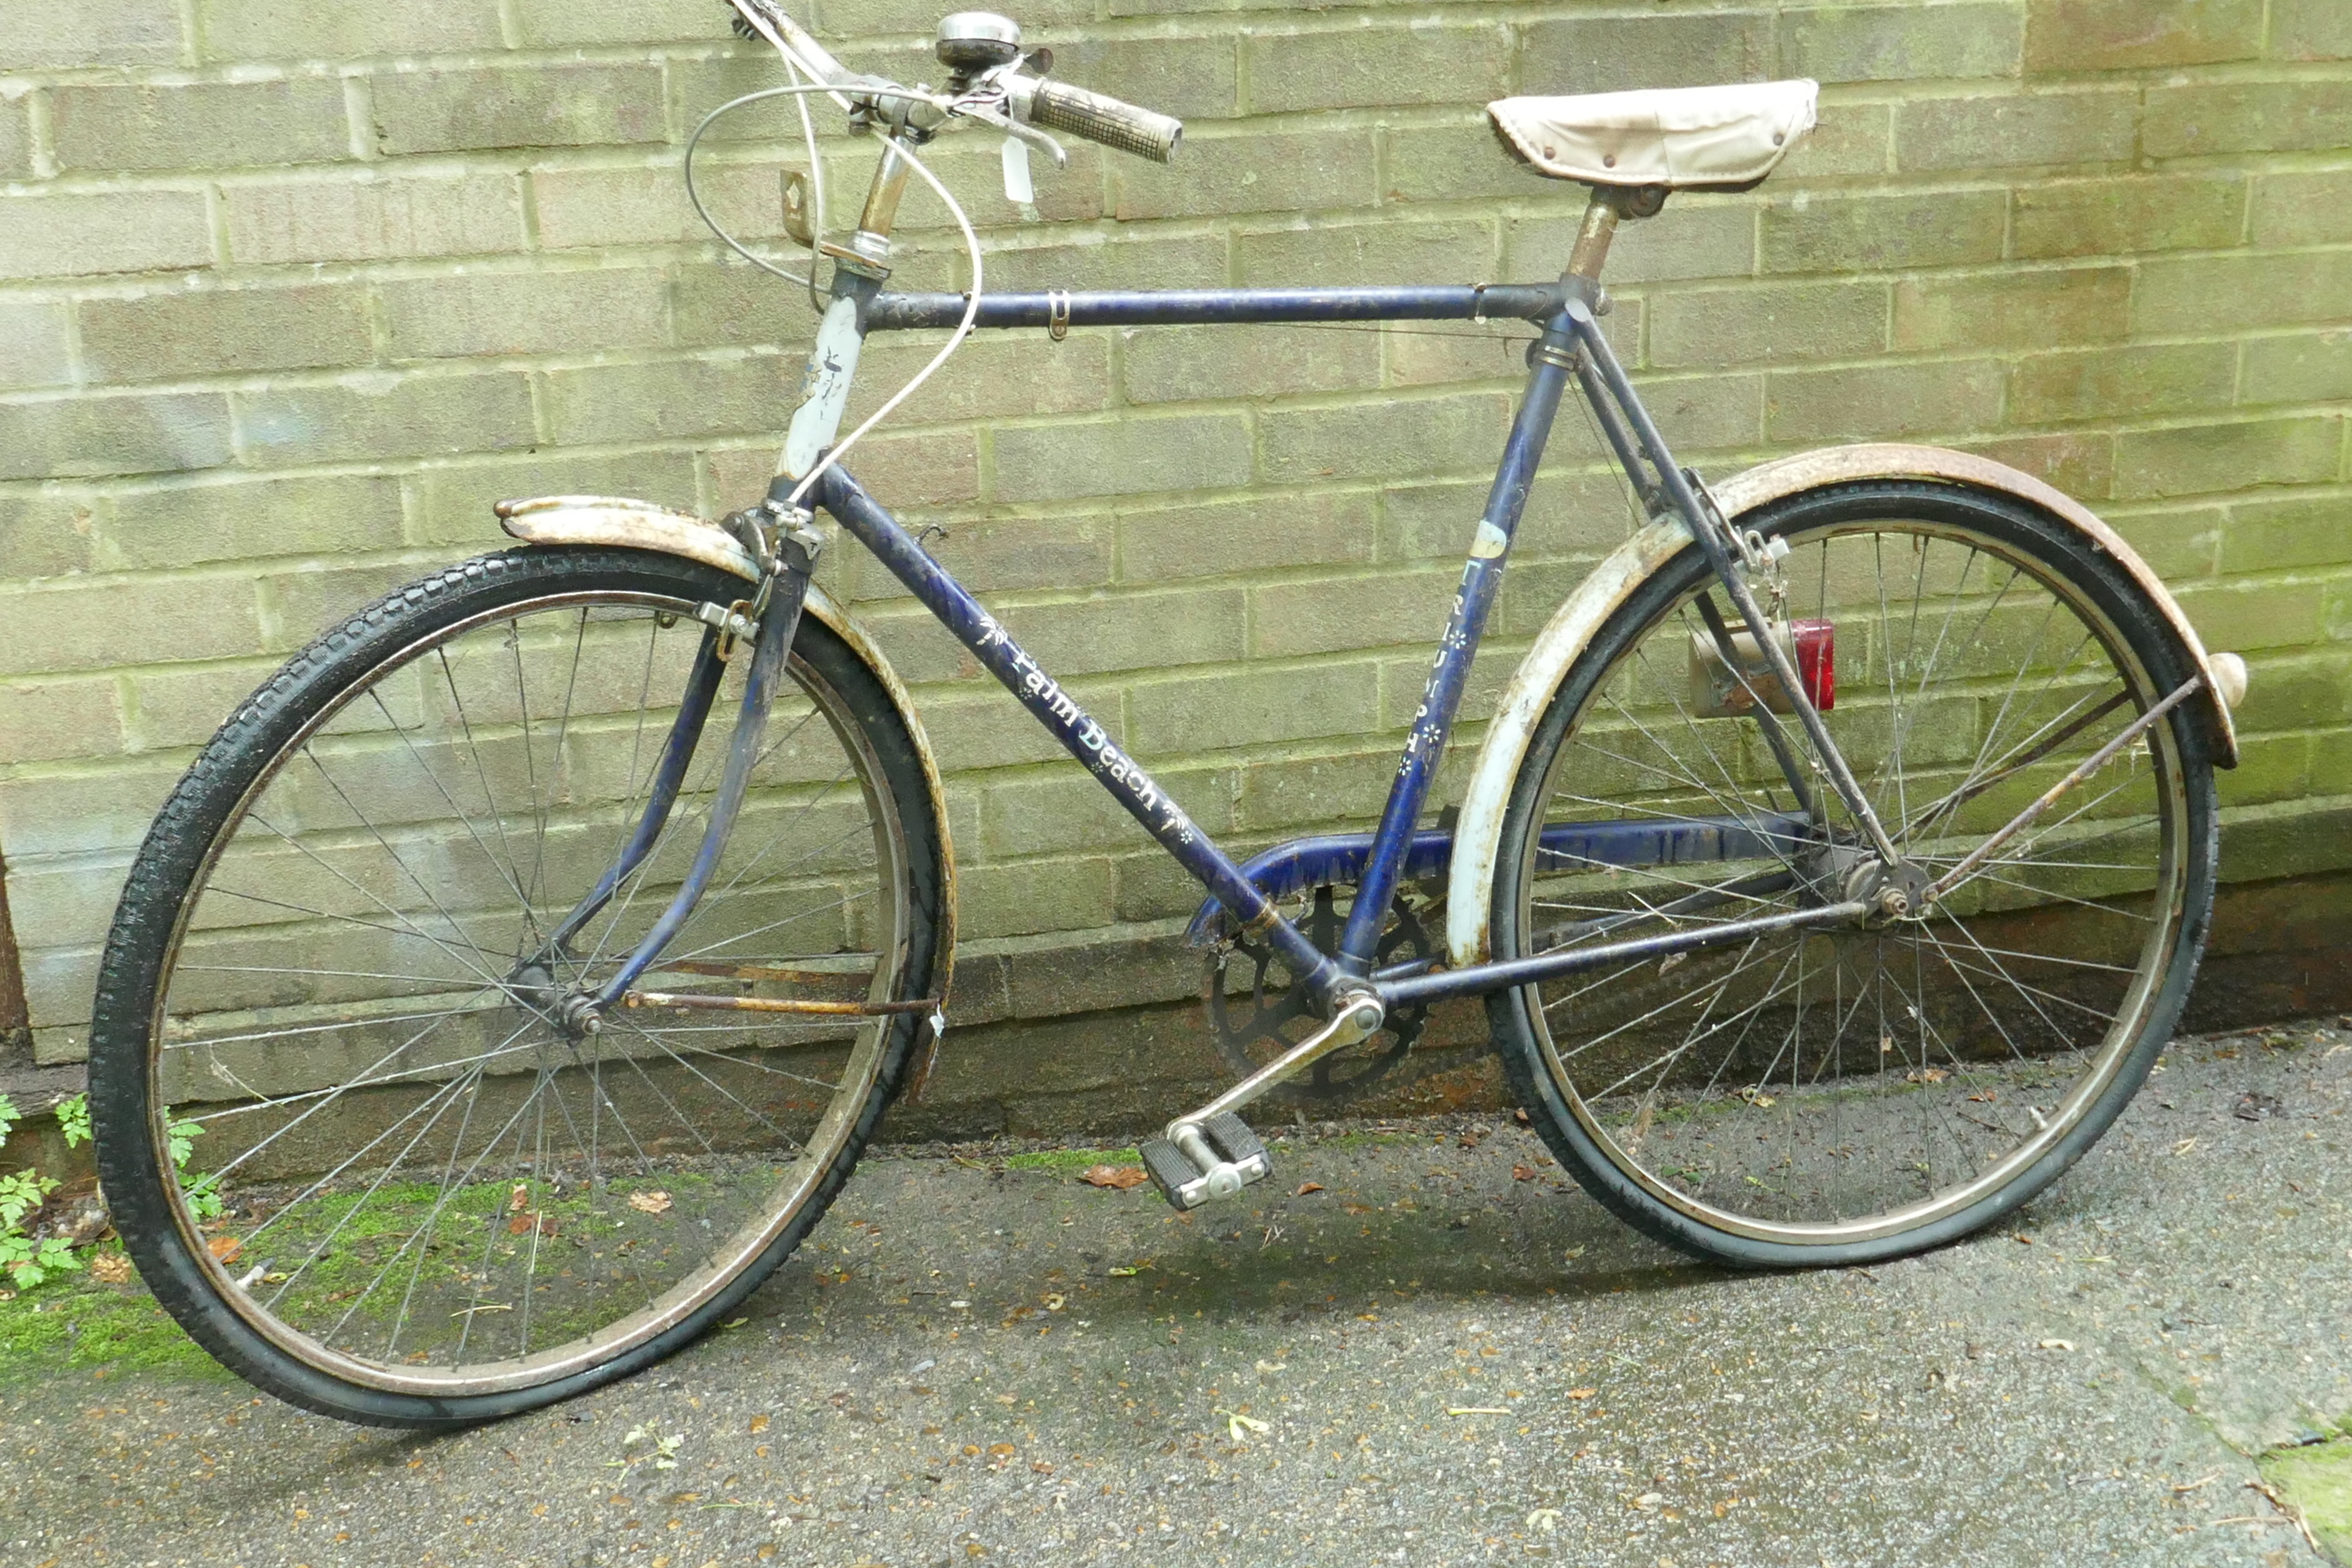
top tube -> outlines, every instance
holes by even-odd
[[[1548,320],[1563,309],[1571,288],[1557,283],[1296,289],[1005,293],[982,296],[974,326],[992,328],[1457,320]],[[961,322],[971,300],[964,293],[883,293],[871,297],[862,315],[866,331],[954,327]]]

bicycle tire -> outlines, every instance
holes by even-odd
[[[2049,822],[2011,843],[2032,868],[1995,860],[2021,888],[1955,886],[1958,900],[1906,934],[1793,935],[1692,957],[1681,982],[1665,979],[1675,960],[1491,995],[1489,1018],[1509,1083],[1550,1149],[1594,1197],[1647,1235],[1714,1261],[1747,1268],[1858,1265],[1936,1247],[1991,1224],[2042,1192],[2103,1134],[2144,1080],[2186,1004],[2210,922],[2219,841],[2212,763],[2200,731],[2181,707],[2118,759],[2127,770],[2084,827]],[[1912,852],[1948,868],[1968,838],[1946,827],[1969,813],[1980,835],[2195,671],[2156,604],[2109,557],[2040,509],[1987,489],[1906,481],[1867,481],[1801,491],[1741,521],[1791,545],[1790,582],[1804,584],[1818,552],[1822,606],[1840,647],[1862,644],[1826,719],[1891,830],[1923,834]],[[1775,774],[1750,721],[1696,713],[1696,686],[1677,696],[1652,654],[1706,661],[1686,625],[1712,578],[1694,545],[1641,584],[1564,674],[1535,733],[1505,816],[1492,911],[1497,959],[1537,951],[1542,827],[1576,809],[1562,777],[1617,763],[1661,794],[1704,799],[1762,823]],[[1692,896],[1704,912],[1763,913],[1809,897],[1794,855],[1786,870],[1769,862],[1741,889],[1791,886],[1735,907],[1667,869],[1553,868],[1595,910]],[[1909,785],[1900,757],[1916,733],[1927,756],[1972,719],[1983,732],[1963,770],[1944,760],[1915,775],[1960,781],[1907,820],[1889,780]],[[1951,580],[1933,655],[1920,616],[1885,597],[1888,533],[1916,535],[1917,584]],[[1996,618],[2011,591],[2044,617],[2005,689],[1990,651],[2032,617]],[[2081,934],[2014,948],[1976,933],[2015,930],[2071,899]],[[2022,700],[2049,626],[2080,644]],[[2093,1046],[2074,1047],[2070,1006],[2095,1015],[2111,989],[2115,1012]],[[1948,643],[1958,700],[1936,709],[1925,693]],[[1880,599],[1854,595],[1863,540],[1871,540]],[[1886,1151],[1883,1181],[1855,1174],[1874,1135]],[[1664,1042],[1687,1012],[1685,1037],[1636,1066],[1645,1031]],[[1720,741],[1728,750],[1719,787],[1697,760]],[[1809,973],[1818,997],[1837,979],[1835,1005],[1807,1018]],[[2057,859],[2074,842],[2107,845],[2095,858]],[[2037,753],[2042,732],[2064,740],[2064,756]],[[1979,630],[1950,636],[1961,604]],[[1650,731],[1635,714],[1643,700],[1664,717]],[[2098,683],[2104,658],[2129,700]],[[1876,772],[1861,753],[1884,733]],[[1864,1016],[1867,975],[1880,999]]]
[[[448,1427],[489,1420],[550,1404],[652,1365],[730,1311],[799,1245],[837,1193],[898,1087],[919,1033],[929,1026],[912,1012],[820,1032],[815,1025],[765,1022],[761,1015],[741,1027],[769,1032],[749,1034],[740,1043],[720,1036],[714,1046],[686,1039],[682,1031],[656,1022],[627,1037],[618,1027],[589,1037],[593,1065],[579,1053],[577,1040],[558,1047],[537,1043],[557,1030],[510,994],[479,986],[491,994],[461,1016],[470,1026],[502,1007],[521,1022],[516,1051],[539,1051],[531,1064],[504,1064],[496,1072],[478,1059],[467,1073],[429,1061],[413,1068],[414,1047],[394,1068],[334,1079],[329,1047],[302,1042],[342,1040],[344,1026],[359,1033],[377,1026],[360,1002],[337,993],[366,983],[314,979],[327,1001],[305,1000],[287,1017],[308,1017],[324,1009],[328,1026],[270,1037],[270,1059],[294,1083],[309,1071],[321,1082],[304,1091],[319,1109],[292,1112],[295,1090],[235,1097],[215,1088],[208,1142],[235,1142],[241,1114],[300,1122],[315,1114],[322,1130],[337,1118],[362,1121],[392,1095],[381,1119],[400,1108],[399,1095],[439,1098],[442,1107],[421,1125],[443,1128],[432,1148],[449,1143],[439,1194],[420,1218],[415,1200],[401,1197],[410,1184],[390,1180],[399,1165],[388,1165],[354,1198],[361,1178],[375,1169],[365,1165],[331,1190],[323,1176],[313,1198],[308,1173],[237,1184],[305,1141],[329,1142],[322,1132],[290,1137],[285,1126],[268,1136],[287,1141],[266,1159],[257,1152],[270,1140],[247,1144],[251,1163],[225,1187],[205,1172],[235,1162],[201,1159],[184,1171],[173,1140],[194,1123],[174,1122],[173,1085],[194,1069],[166,1065],[194,1026],[172,999],[176,994],[228,996],[239,986],[276,983],[247,978],[253,965],[189,960],[190,952],[212,952],[219,942],[233,957],[245,952],[236,942],[311,941],[311,930],[346,936],[341,927],[371,922],[348,915],[340,925],[289,916],[284,929],[296,934],[280,939],[258,925],[208,924],[244,906],[225,900],[258,899],[241,889],[224,892],[223,867],[266,864],[258,851],[248,851],[245,836],[257,821],[291,843],[302,837],[324,847],[310,858],[324,863],[326,854],[373,852],[356,830],[341,829],[359,852],[333,849],[332,822],[325,827],[299,817],[294,836],[278,827],[264,808],[309,777],[294,760],[306,754],[346,802],[383,800],[404,763],[362,703],[371,697],[410,758],[414,773],[431,779],[478,847],[478,857],[453,831],[412,834],[397,842],[431,844],[444,868],[465,865],[484,886],[494,880],[480,867],[499,863],[492,838],[451,793],[455,765],[435,772],[443,754],[430,736],[434,710],[408,696],[424,683],[399,684],[437,658],[481,774],[482,807],[501,842],[511,816],[490,775],[510,783],[518,727],[523,757],[544,763],[549,780],[544,799],[533,767],[532,805],[540,829],[539,856],[527,880],[519,851],[508,874],[526,934],[535,930],[533,910],[565,909],[575,895],[551,886],[565,869],[564,856],[549,856],[550,834],[564,832],[560,813],[584,811],[599,760],[618,756],[618,720],[592,734],[585,699],[575,726],[575,694],[584,668],[592,689],[600,674],[610,674],[593,655],[624,645],[642,626],[646,640],[642,699],[653,689],[656,652],[672,650],[678,636],[699,637],[694,607],[707,602],[725,605],[742,595],[740,582],[715,568],[664,554],[619,548],[520,548],[459,564],[393,592],[326,633],[294,657],[226,723],[188,770],[152,825],[129,875],[100,964],[96,999],[89,1080],[100,1168],[117,1227],[160,1304],[217,1360],[263,1389],[290,1403],[355,1423],[415,1428]],[[721,901],[714,890],[696,915],[717,910],[740,925],[780,910],[824,910],[825,887],[816,870],[840,877],[835,925],[848,931],[859,917],[882,934],[863,962],[855,958],[835,966],[870,994],[898,1001],[927,997],[939,957],[940,914],[947,883],[942,829],[919,749],[879,676],[838,636],[814,616],[803,618],[779,697],[778,711],[796,689],[806,711],[761,754],[778,778],[828,745],[856,779],[875,850],[870,876],[854,865],[861,854],[856,822],[838,838],[789,863],[803,868],[792,877],[781,870],[744,888],[742,869]],[[352,1253],[374,1264],[388,1245],[354,1218],[405,1202],[409,1237],[379,1272],[376,1284],[343,1309],[345,1323],[365,1308],[371,1323],[385,1316],[383,1308],[366,1308],[411,1247],[404,1318],[412,1300],[430,1300],[434,1312],[470,1289],[475,1303],[456,1314],[464,1320],[449,1375],[395,1354],[401,1329],[392,1330],[378,1360],[320,1338],[326,1310],[311,1310],[314,1299],[341,1306],[332,1292],[305,1296],[304,1269],[324,1279],[330,1264]],[[524,1092],[511,1083],[529,1070],[542,1131],[532,1159],[522,1158],[523,1135],[516,1134],[515,1171],[489,1184],[488,1217],[472,1213],[484,1183],[473,1178],[494,1145],[488,1135],[462,1180],[454,1175],[477,1105]],[[504,742],[495,737],[488,709],[468,719],[463,691],[481,692],[488,661],[476,649],[511,652],[517,692],[526,695],[558,659],[577,612],[562,727],[549,744],[546,714],[534,721],[526,700],[519,727],[509,719]],[[529,1267],[499,1262],[498,1278],[509,1295],[520,1279],[523,1325],[517,1354],[494,1363],[464,1363],[467,1338],[478,1323],[512,1324],[515,1303],[488,1303],[491,1263],[478,1275],[462,1260],[444,1268],[442,1216],[483,1234],[482,1257],[528,1254]],[[478,921],[457,890],[466,884],[453,868],[442,882],[448,910],[436,898],[427,878],[410,873],[432,907],[449,916],[445,929],[423,915],[396,926],[392,915],[373,921],[383,946],[433,951],[424,936],[463,959],[473,931],[492,929],[487,914]],[[586,1145],[601,1174],[578,1175],[578,1158],[551,1151],[544,1133],[549,1103],[601,1099],[594,1122],[614,1141],[609,1152]],[[649,1148],[627,1122],[622,1101],[650,1108],[666,1081],[674,1089],[695,1082],[689,1073],[717,1091],[697,1089],[697,1104],[725,1113],[689,1117],[684,1106],[671,1104],[680,1122],[697,1122],[679,1131],[660,1128]],[[666,900],[656,868],[668,866],[670,838],[666,835],[634,887],[624,883],[599,952],[582,963],[613,962],[600,952],[616,930],[634,930],[638,890],[652,889],[644,905],[656,909]],[[792,1089],[823,1110],[782,1110],[791,1102],[774,1062],[814,1060],[847,1063],[824,1097]],[[623,1258],[651,1306],[577,1333],[599,1310],[600,1288],[616,1299]],[[772,1186],[761,1186],[767,1156],[744,1151],[793,1126],[808,1130],[808,1142],[786,1152]],[[600,847],[612,823],[625,827],[634,808],[626,800],[593,823],[597,853],[573,857],[570,870],[610,863]],[[318,1216],[302,1230],[291,1217],[310,1203],[314,1215],[345,1212],[298,1268],[285,1238],[305,1246],[327,1220]],[[386,831],[360,806],[352,807],[393,864],[406,865]],[[530,1304],[564,1284],[537,1308],[545,1334],[569,1335],[543,1352],[532,1351]],[[452,1331],[426,1323],[421,1305],[414,1334],[441,1355]],[[781,833],[811,819],[824,803],[775,809]],[[671,824],[680,845],[699,835],[683,797]],[[771,780],[768,796],[791,805],[815,786]],[[234,1074],[257,1057],[239,1058],[215,1039],[197,1047],[215,1060],[230,1058]],[[268,1275],[259,1232],[278,1226],[266,1247],[286,1254],[284,1270]],[[341,964],[278,973],[363,975],[369,965]],[[628,777],[636,778],[646,723],[642,700]],[[723,737],[706,733],[698,768],[724,752]],[[206,1225],[204,1202],[226,1203],[230,1221]],[[444,712],[441,741],[449,758],[462,754]],[[615,1260],[600,1268],[568,1260],[559,1277],[554,1259],[584,1256]],[[754,1069],[779,1074],[773,1095],[747,1075]],[[314,868],[289,854],[282,882]],[[381,987],[439,975],[380,975]],[[723,691],[710,730],[732,714]],[[715,1143],[723,1123],[736,1129],[737,1144]],[[734,840],[754,854],[746,834],[750,806]],[[483,1329],[488,1356],[504,1327]],[[277,1279],[276,1307],[263,1308],[260,1300]],[[624,1077],[624,1058],[651,1093]],[[347,765],[332,748],[345,743],[355,760]],[[560,773],[569,794],[559,802],[553,778]],[[692,1214],[714,1242],[694,1235]],[[393,994],[394,1001],[422,994],[414,987]],[[551,1259],[545,1279],[537,1267],[543,1252]],[[868,879],[878,891],[870,900],[861,891]],[[429,1258],[434,1270],[417,1296]],[[449,1108],[464,1103],[463,1121]]]

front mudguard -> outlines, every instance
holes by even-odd
[[[713,566],[751,583],[759,581],[759,567],[740,543],[726,531],[696,516],[637,500],[592,496],[551,496],[500,502],[496,510],[506,533],[529,545],[612,546],[670,553]],[[821,586],[811,584],[803,613],[824,624],[866,664],[887,695],[919,758],[943,863],[935,995],[948,996],[955,953],[957,879],[943,786],[932,749],[910,698],[878,647]],[[910,1083],[909,1098],[919,1097],[939,1042],[936,1032]]]
[[[1447,944],[1450,963],[1458,968],[1489,957],[1492,891],[1506,808],[1535,731],[1565,674],[1609,618],[1647,578],[1690,545],[1690,534],[1678,518],[1645,526],[1598,565],[1554,615],[1506,688],[1475,765],[1455,830],[1449,876]],[[2190,701],[2219,767],[2234,767],[2239,753],[2230,710],[2244,690],[2243,663],[2231,655],[2210,657],[2187,617],[2158,577],[2116,531],[2082,504],[2031,475],[1975,454],[1907,444],[1864,444],[1818,450],[1757,466],[1713,488],[1722,512],[1737,527],[1747,514],[1802,490],[1862,479],[1905,479],[1971,485],[2001,491],[2029,502],[2079,533],[2124,569],[2167,616],[2185,660],[2205,679],[2202,690]]]

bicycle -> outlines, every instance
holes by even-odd
[[[1440,998],[1483,996],[1509,1086],[1561,1164],[1624,1220],[1699,1256],[1745,1267],[1861,1264],[1936,1246],[1993,1222],[2045,1187],[2104,1131],[2145,1078],[2189,994],[2214,898],[2217,766],[2233,766],[2242,661],[2208,653],[2159,581],[2099,519],[2052,488],[1984,458],[1916,447],[1849,446],[1769,463],[1710,487],[1675,461],[1600,328],[1612,236],[1684,189],[1752,188],[1811,127],[1816,89],[1801,82],[1497,102],[1494,119],[1521,157],[1591,192],[1564,275],[1550,284],[986,295],[971,230],[918,150],[959,125],[1005,135],[1009,182],[1060,132],[1165,161],[1181,141],[1177,121],[1055,82],[1005,18],[964,13],[941,25],[942,91],[848,72],[769,0],[733,0],[794,79],[747,98],[830,99],[882,143],[856,230],[829,239],[815,171],[790,185],[794,237],[833,264],[817,341],[769,499],[719,523],[622,499],[546,497],[499,507],[515,547],[433,574],[331,627],[238,709],[164,805],[131,870],[101,963],[90,1070],[102,1173],[116,1221],[155,1296],[209,1352],[268,1392],[353,1422],[447,1426],[537,1407],[652,1364],[726,1316],[803,1240],[842,1185],[888,1102],[920,1085],[947,1026],[956,888],[940,775],[909,700],[877,648],[810,576],[833,524],[867,548],[1207,891],[1193,932],[1212,951],[1212,999],[1247,988],[1280,1019],[1247,1041],[1255,1069],[1142,1146],[1150,1178],[1179,1209],[1233,1195],[1271,1171],[1241,1110],[1346,1053],[1393,1057]],[[843,467],[842,410],[866,334],[919,328],[991,328],[1414,321],[1528,322],[1529,375],[1377,831],[1297,840],[1238,865]],[[1456,816],[1425,826],[1427,800],[1551,425],[1573,383],[1649,519],[1565,601],[1505,690]],[[910,174],[948,199],[972,254],[971,291],[888,292],[892,222]]]

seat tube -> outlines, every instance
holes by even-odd
[[[1563,311],[1551,317],[1533,349],[1531,373],[1470,550],[1447,626],[1408,736],[1343,936],[1339,962],[1352,973],[1369,973],[1422,807],[1440,765],[1462,695],[1574,361],[1575,342],[1569,316]]]

